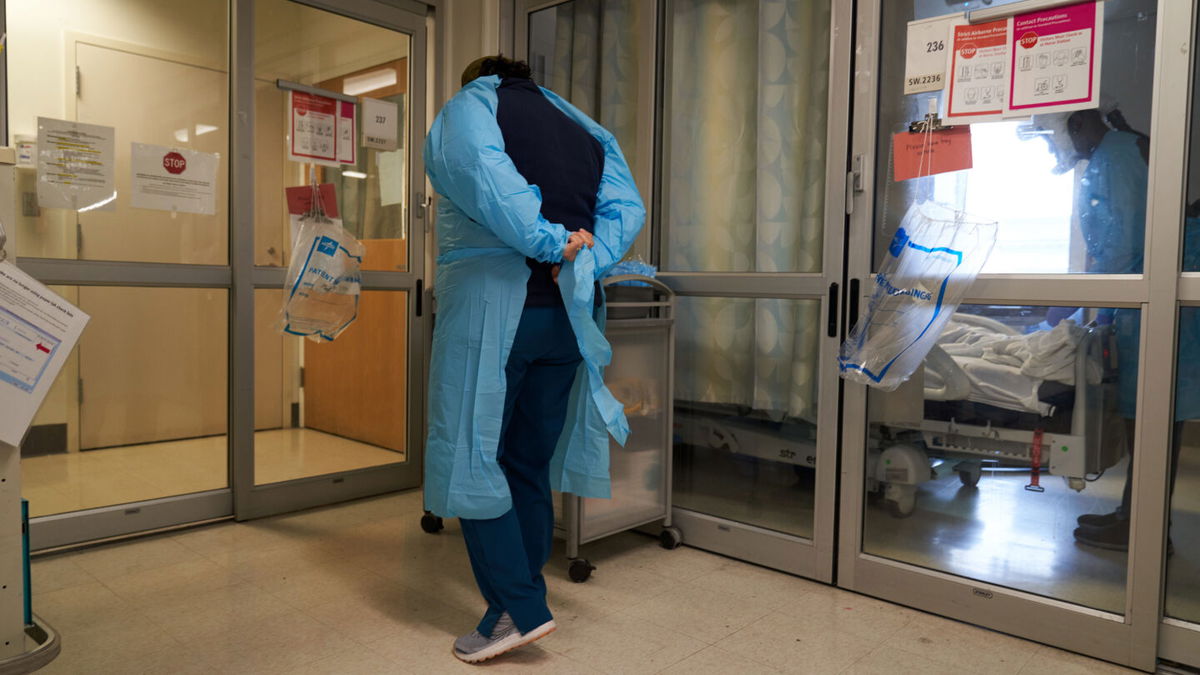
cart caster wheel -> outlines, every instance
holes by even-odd
[[[569,578],[574,582],[578,583],[582,583],[586,581],[590,578],[592,572],[596,569],[588,560],[577,558],[571,560],[569,564],[568,571]]]
[[[664,549],[673,550],[679,547],[682,542],[682,533],[677,527],[668,527],[663,529],[660,535],[660,544]]]
[[[885,500],[886,507],[890,515],[895,518],[906,518],[912,515],[914,509],[912,505],[909,504],[906,511],[905,505],[900,502],[893,500]]]
[[[444,529],[443,519],[431,513],[425,513],[421,519],[421,527],[425,533],[435,534]]]
[[[981,472],[962,469],[957,472],[963,486],[972,488],[977,486],[981,476]]]
[[[912,515],[915,509],[917,489],[915,485],[889,484],[884,490],[885,506],[891,516],[898,518],[906,518]]]

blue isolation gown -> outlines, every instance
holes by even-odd
[[[1143,274],[1148,168],[1138,146],[1138,135],[1114,130],[1107,133],[1095,150],[1081,179],[1078,206],[1080,225],[1090,259],[1089,272],[1102,274]],[[1200,312],[1186,310],[1181,314],[1179,329],[1180,356],[1176,381],[1177,387],[1175,420],[1200,418],[1200,331]],[[1117,309],[1112,312],[1116,336],[1118,377],[1118,413],[1123,417],[1135,419],[1140,335],[1140,311],[1136,309]],[[1200,270],[1200,220],[1188,219],[1185,231],[1183,270]]]
[[[439,198],[437,223],[439,253],[436,279],[437,309],[429,384],[428,431],[425,459],[425,506],[439,516],[484,519],[498,518],[511,508],[511,495],[496,456],[501,429],[506,391],[505,367],[523,310],[529,273],[525,258],[558,263],[569,233],[561,226],[542,217],[539,187],[527,183],[504,151],[504,140],[496,120],[498,75],[471,81],[445,105],[432,126],[424,150],[425,169]],[[603,307],[594,306],[595,281],[624,256],[643,226],[646,212],[627,164],[613,135],[555,94],[542,90],[550,101],[600,142],[605,158],[592,229],[596,244],[562,266],[558,285],[583,359],[570,398],[566,424],[550,466],[552,488],[586,497],[610,497],[608,435],[623,443],[629,431],[622,407],[603,384],[602,370],[611,360],[611,349],[603,333]]]

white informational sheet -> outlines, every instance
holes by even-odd
[[[1019,15],[1010,20],[1009,42],[1012,74],[1008,111],[1010,116],[1069,111],[1094,108],[1099,106],[1103,23],[1103,1],[1091,1]]]
[[[947,66],[949,81],[945,118],[946,124],[955,125],[1001,120],[1003,116],[1010,84],[1009,57],[1009,20],[1004,19],[987,23],[954,25],[951,30],[951,47]]]
[[[290,138],[288,159],[297,162],[307,162],[330,166],[338,166],[337,135],[338,100],[331,98],[294,90],[289,92],[289,103],[288,107]]]
[[[962,21],[962,13],[908,22],[904,95],[941,90],[946,86],[946,68],[947,64],[946,51],[948,47],[950,30],[953,25]]]
[[[399,106],[395,103],[364,97],[362,101],[362,113],[363,143],[364,147],[389,151],[397,149],[399,137]]]
[[[39,206],[45,208],[62,208],[80,210],[111,210],[115,208],[116,191],[115,178],[115,129],[111,127],[38,117],[37,162],[37,193]]]
[[[90,317],[11,264],[3,261],[0,265],[0,443],[15,446],[19,444],[60,370],[73,349]]]
[[[131,143],[132,189],[132,207],[212,215],[216,212],[216,185],[219,161],[219,155],[184,149],[175,149],[162,146],[138,143]]]
[[[337,158],[339,163],[346,164],[357,164],[356,104],[352,102],[344,101],[338,101],[338,113],[337,126],[338,130],[337,147]]]
[[[385,206],[403,203],[405,190],[404,161],[404,150],[397,150],[389,152],[380,151],[376,153],[377,166],[379,179],[381,206]]]

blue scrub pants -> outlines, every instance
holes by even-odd
[[[511,491],[513,508],[497,519],[460,519],[477,585],[489,606],[477,629],[484,636],[490,636],[500,615],[506,610],[523,634],[553,619],[546,602],[546,584],[541,570],[549,558],[553,539],[554,513],[549,478],[549,464],[565,422],[568,399],[581,358],[565,308],[561,307],[525,307],[506,366],[507,386],[503,423],[497,456]]]

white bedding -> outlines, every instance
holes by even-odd
[[[943,388],[951,380],[965,376],[970,385],[966,400],[1024,412],[1034,412],[1044,416],[1051,414],[1052,408],[1038,399],[1038,391],[1044,381],[1056,381],[1074,387],[1076,350],[1087,331],[1070,320],[1062,321],[1052,329],[1025,334],[1018,334],[995,322],[957,314],[939,338],[938,346],[951,357],[961,372],[947,372],[955,369],[937,369],[926,363],[926,390]],[[1098,382],[1101,375],[1098,364],[1089,363],[1088,380]]]

